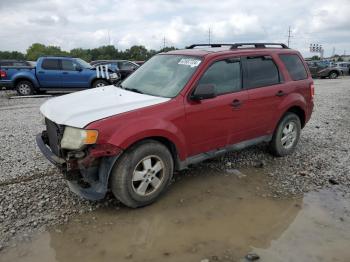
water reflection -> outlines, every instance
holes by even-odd
[[[142,209],[132,210],[125,208],[119,210],[111,209],[101,209],[95,212],[78,217],[66,225],[54,229],[41,235],[30,243],[18,245],[16,249],[10,249],[3,253],[0,260],[7,261],[57,261],[62,262],[81,261],[199,261],[204,258],[216,258],[237,259],[243,256],[254,247],[265,249],[269,247],[272,240],[278,239],[294,220],[302,205],[302,199],[274,200],[260,196],[267,193],[263,186],[265,183],[262,176],[249,171],[242,171],[249,175],[243,178],[239,178],[234,175],[215,174],[207,172],[197,176],[184,177],[173,185],[168,193],[154,205]]]

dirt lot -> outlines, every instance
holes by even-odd
[[[315,111],[311,120],[303,131],[297,151],[293,155],[283,158],[275,158],[268,154],[265,144],[227,155],[195,166],[177,175],[168,193],[162,199],[152,206],[136,210],[125,209],[110,195],[103,201],[95,203],[82,200],[71,193],[58,173],[42,156],[35,146],[34,137],[43,128],[38,108],[47,98],[8,100],[9,93],[0,92],[0,261],[124,261],[239,261],[250,251],[260,256],[261,261],[347,261],[350,256],[350,149],[350,77],[334,80],[316,80]]]

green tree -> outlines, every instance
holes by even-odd
[[[75,48],[75,49],[70,50],[70,55],[73,57],[80,58],[88,62],[92,61],[92,56],[90,52],[90,49]]]
[[[149,58],[149,54],[147,49],[144,46],[140,45],[135,45],[130,48],[131,49],[126,49],[124,53],[129,58],[127,59],[134,60],[146,60]]]
[[[0,59],[10,59],[23,60],[25,59],[25,55],[23,53],[15,51],[9,52],[11,51],[0,51]]]
[[[315,55],[311,57],[311,60],[320,60],[320,57],[316,55]]]
[[[26,56],[27,60],[31,60],[34,61],[38,59],[39,57],[44,56],[68,56],[69,54],[68,52],[62,51],[60,47],[52,46],[46,46],[42,44],[38,43],[34,43],[27,49],[27,53]]]

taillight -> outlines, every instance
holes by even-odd
[[[0,78],[6,78],[7,76],[6,71],[4,71],[0,70]]]
[[[315,90],[314,83],[311,83],[310,86],[310,92],[311,98],[314,98],[315,92]]]

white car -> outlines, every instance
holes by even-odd
[[[337,62],[335,65],[335,67],[339,69],[341,71],[342,75],[350,75],[350,62]]]

